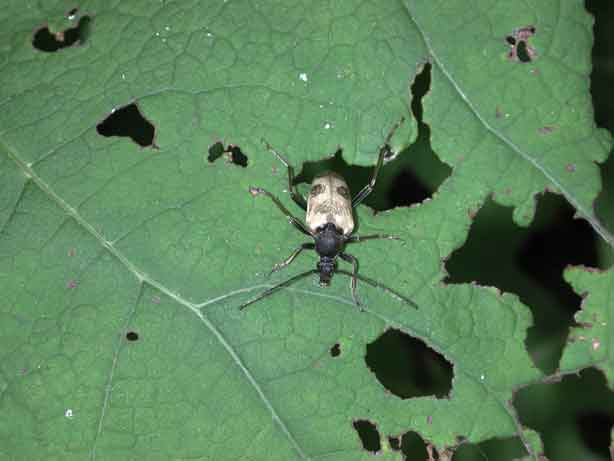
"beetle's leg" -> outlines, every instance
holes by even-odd
[[[373,174],[368,184],[356,195],[352,201],[352,207],[355,207],[363,201],[373,190],[386,153],[391,151],[390,150],[389,144],[395,132],[405,119],[403,116],[392,128],[384,140],[384,144],[380,147],[378,159],[373,171]]]
[[[291,214],[283,204],[272,194],[264,189],[256,187],[250,187],[249,192],[254,196],[258,195],[263,194],[269,197],[277,206],[288,219],[290,223],[296,227],[300,231],[306,235],[314,237],[313,235],[302,221]]]
[[[360,307],[360,303],[357,298],[356,293],[357,279],[358,263],[357,259],[353,256],[345,253],[340,253],[339,256],[344,260],[352,264],[351,283],[351,291],[353,300],[356,305]]]
[[[272,153],[287,167],[288,173],[288,189],[291,196],[294,201],[304,210],[306,210],[307,204],[305,199],[298,191],[294,182],[294,169],[281,153],[277,152],[263,137],[262,141],[268,150]]]
[[[360,280],[376,288],[378,288],[390,294],[400,300],[410,305],[416,309],[420,308],[415,302],[410,299],[387,287],[379,282],[364,276],[358,274],[354,272],[352,273],[338,268],[337,273],[343,274]]]
[[[258,301],[270,295],[276,291],[295,282],[296,281],[308,275],[318,272],[317,269],[312,269],[294,276],[280,283],[269,288],[254,298],[242,304],[239,308],[241,310]]]
[[[308,249],[313,250],[315,247],[314,243],[304,243],[292,252],[292,254],[280,263],[276,263],[269,274],[270,276],[274,272],[280,270],[288,265],[293,262],[293,261],[298,255],[303,250]]]
[[[357,235],[352,235],[346,239],[346,243],[361,242],[367,240],[383,239],[396,240],[402,240],[400,237],[392,235],[386,234],[374,234],[372,235],[367,235],[363,236]]]

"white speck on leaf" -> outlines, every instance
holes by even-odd
[[[70,409],[66,409],[64,416],[69,419],[72,419],[74,415],[73,414],[73,410],[69,408]]]
[[[300,72],[299,77],[302,81],[306,82],[308,81],[308,77],[306,73],[301,73]]]
[[[325,122],[324,128],[328,130],[329,129],[332,127],[332,124],[327,122],[326,124]]]

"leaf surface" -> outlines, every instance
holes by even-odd
[[[593,128],[588,91],[590,19],[578,4],[570,11],[564,2],[544,2],[531,16],[517,8],[462,10],[464,2],[178,2],[83,2],[75,19],[64,18],[75,5],[60,1],[28,8],[14,0],[1,12],[0,97],[0,278],[5,296],[0,305],[0,454],[25,459],[160,459],[198,457],[204,459],[364,459],[365,454],[352,421],[374,421],[382,440],[382,459],[400,459],[384,441],[411,429],[439,448],[456,446],[459,435],[473,442],[512,435],[525,437],[510,402],[514,390],[540,378],[523,345],[531,314],[513,295],[474,285],[444,286],[443,260],[466,239],[472,213],[491,192],[503,203],[516,206],[519,223],[531,220],[533,195],[548,186],[558,189],[597,227],[588,209],[600,186],[593,160],[603,160],[608,140]],[[302,255],[287,269],[268,280],[265,274],[304,240],[266,197],[251,197],[249,186],[266,187],[298,214],[286,193],[285,171],[260,143],[263,136],[297,166],[342,150],[346,161],[371,166],[388,129],[404,115],[408,119],[391,143],[396,152],[413,142],[417,126],[410,113],[410,83],[429,58],[433,69],[432,87],[425,103],[425,121],[431,125],[433,147],[455,169],[430,202],[373,216],[363,205],[358,210],[359,234],[388,233],[401,236],[403,241],[373,241],[352,245],[351,252],[361,261],[360,271],[417,302],[418,310],[367,284],[358,285],[363,312],[352,305],[348,278],[339,274],[327,290],[310,277],[241,312],[236,307],[271,284],[315,266],[314,254]],[[392,326],[420,339],[454,365],[453,387],[449,398],[423,397],[403,400],[386,391],[365,364],[365,347]],[[154,146],[142,148],[126,137],[102,137],[95,127],[115,110],[134,102],[155,129]],[[91,21],[80,45],[45,53],[31,47],[34,31],[46,23],[55,36],[87,14]],[[527,66],[506,60],[505,34],[527,22],[537,23],[539,59]],[[208,148],[218,141],[239,146],[249,159],[247,168],[207,159]],[[573,34],[551,18],[559,6],[559,21],[574,21]],[[547,124],[558,128],[544,137],[538,130]],[[497,104],[512,117],[496,120]],[[534,460],[536,440],[524,442]],[[341,354],[333,358],[328,350],[339,343]],[[539,109],[529,105],[542,94]],[[564,169],[573,161],[574,175]]]

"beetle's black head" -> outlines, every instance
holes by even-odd
[[[315,250],[321,258],[324,257],[333,258],[343,250],[345,240],[341,229],[337,228],[333,223],[328,223],[316,229],[315,238]]]
[[[333,274],[335,269],[336,264],[334,258],[323,256],[317,264],[317,268],[320,274],[320,286],[324,287],[329,285]]]

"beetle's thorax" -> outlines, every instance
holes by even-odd
[[[312,183],[307,205],[306,223],[312,232],[317,233],[318,229],[329,223],[333,224],[340,230],[343,235],[347,236],[351,234],[354,228],[354,222],[352,212],[352,204],[349,189],[344,179],[339,175],[333,172],[327,172],[315,178]]]

